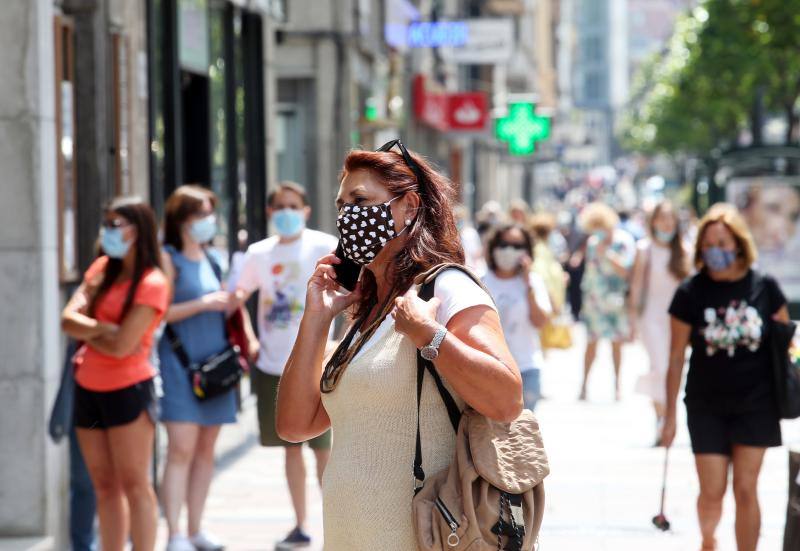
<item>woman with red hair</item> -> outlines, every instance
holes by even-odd
[[[522,408],[521,376],[504,339],[498,315],[490,295],[474,280],[460,269],[446,268],[435,280],[433,298],[426,302],[417,296],[417,277],[440,263],[463,264],[464,258],[452,210],[454,194],[453,184],[395,139],[376,152],[354,151],[346,157],[337,199],[340,246],[346,259],[363,266],[358,284],[350,294],[338,286],[335,266],[344,261],[333,254],[321,258],[308,285],[305,313],[278,392],[277,431],[287,440],[300,441],[316,436],[331,427],[335,436],[331,456],[323,480],[325,542],[327,550],[416,550],[411,504],[414,486],[410,472],[415,453],[417,350],[432,361],[461,409],[466,404],[490,418],[502,421],[515,420]],[[424,377],[419,413],[424,464],[429,476],[446,467],[452,458],[456,438],[447,412],[430,376]],[[353,314],[353,323],[347,337],[326,363],[324,359],[325,339],[335,315],[349,309]]]

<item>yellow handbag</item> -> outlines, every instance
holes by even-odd
[[[540,329],[540,340],[543,349],[569,349],[572,345],[571,331],[569,326],[557,323],[549,322]]]

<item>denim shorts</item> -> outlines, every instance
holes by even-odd
[[[532,368],[521,372],[523,387],[523,398],[524,408],[534,411],[537,401],[541,398],[540,375],[540,368]]]

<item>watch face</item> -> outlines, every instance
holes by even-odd
[[[438,357],[438,349],[430,346],[425,346],[427,347],[422,348],[420,352],[422,357],[428,361],[432,361]]]

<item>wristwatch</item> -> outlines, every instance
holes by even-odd
[[[420,353],[423,359],[430,361],[435,360],[439,354],[439,347],[443,341],[447,333],[447,329],[442,325],[436,332],[431,342],[420,350]]]

